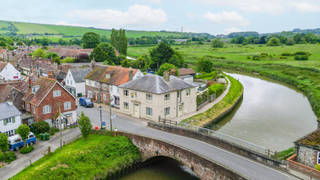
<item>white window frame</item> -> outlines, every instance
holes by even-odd
[[[89,81],[89,85],[91,86],[91,80],[87,80]]]
[[[27,104],[27,108],[28,112],[30,108],[29,105],[30,104]]]
[[[153,98],[152,94],[146,94],[146,101],[148,101],[152,102]]]
[[[124,110],[130,111],[129,110],[129,103],[128,102],[124,102]]]
[[[69,84],[69,80],[67,80],[67,84]]]
[[[128,97],[129,95],[129,90],[123,90],[124,96]]]
[[[53,92],[53,97],[60,97],[61,95],[61,91],[60,90],[56,90],[54,91]]]
[[[111,93],[113,90],[113,86],[111,84],[110,89]]]
[[[71,86],[73,81],[71,80],[70,80],[70,84]]]
[[[149,116],[153,116],[153,109],[148,107],[146,107],[146,115]]]
[[[164,101],[166,102],[170,101],[170,94],[165,94],[164,97]]]
[[[98,82],[96,82],[96,86],[94,87],[100,88],[100,83]]]
[[[92,91],[88,91],[88,98],[93,98]]]
[[[190,94],[191,90],[190,89],[186,89],[186,97],[190,97]]]
[[[170,107],[166,107],[164,110],[165,116],[167,116],[165,117],[170,116]]]
[[[33,114],[35,114],[35,107],[33,107]]]
[[[47,106],[43,106],[43,114],[48,114],[52,112],[51,106],[49,105],[45,105]]]
[[[107,101],[107,97],[106,94],[103,94],[103,100],[106,101]]]
[[[65,102],[64,105],[64,110],[68,110],[72,108],[71,106],[71,102]]]
[[[105,83],[103,83],[103,90],[107,90],[107,84]]]

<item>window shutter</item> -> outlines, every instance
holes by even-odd
[[[15,117],[12,118],[12,123],[15,123]]]
[[[7,119],[4,119],[4,125],[7,125]]]

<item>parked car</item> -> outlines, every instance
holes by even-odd
[[[18,134],[10,137],[8,137],[9,145],[9,150],[17,150],[17,151],[24,146],[24,143],[21,137]],[[36,136],[31,132],[30,131],[27,141],[26,139],[26,144],[33,145],[36,141]]]
[[[90,98],[81,97],[80,99],[79,97],[79,104],[82,106],[89,107],[93,107],[94,105],[94,104]]]

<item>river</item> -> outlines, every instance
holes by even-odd
[[[280,151],[292,147],[294,141],[309,133],[317,128],[317,118],[313,111],[307,98],[303,92],[295,88],[279,82],[265,78],[261,79],[257,77],[253,77],[249,76],[232,73],[227,73],[241,82],[244,87],[244,94],[243,99],[232,113],[221,121],[215,129],[221,132],[253,143],[264,147],[274,151]]]

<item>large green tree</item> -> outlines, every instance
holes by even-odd
[[[206,59],[203,57],[197,62],[197,66],[196,66],[198,71],[200,72],[204,72],[209,73],[211,72],[213,67],[213,63],[208,59]]]
[[[166,71],[166,70],[170,72],[172,68],[175,69],[175,75],[178,76],[179,76],[179,68],[172,64],[168,63],[165,63],[161,65],[158,71],[158,75],[163,76],[164,71]]]
[[[46,53],[45,52],[45,51],[40,48],[38,49],[32,53],[33,55],[33,57],[38,57],[41,58],[39,57],[45,58]]]
[[[16,131],[20,136],[22,138],[24,142],[24,147],[26,143],[26,141],[30,132],[30,128],[25,124],[21,125],[20,125]]]
[[[127,55],[128,38],[126,36],[125,30],[123,29],[118,30],[112,29],[111,36],[111,44],[114,48],[118,50],[118,52],[123,54],[126,55]]]
[[[85,115],[83,112],[84,111],[82,111],[79,121],[78,120],[79,127],[81,131],[82,135],[85,139],[86,140],[87,140],[87,136],[88,137],[93,126],[92,125],[90,119],[86,116]]]
[[[169,60],[175,53],[173,49],[172,49],[170,45],[163,42],[160,42],[159,45],[150,50],[150,54],[151,60],[150,67],[154,69],[158,68],[164,63],[170,62],[169,61]]]
[[[132,67],[136,69],[144,69],[145,68],[147,63],[146,64],[146,59],[142,57],[140,57],[137,59],[138,60],[132,61]]]
[[[280,39],[276,37],[272,37],[272,38],[268,40],[267,45],[268,46],[280,46],[281,44],[281,43]]]
[[[224,42],[221,41],[220,38],[216,38],[218,39],[213,40],[211,44],[211,47],[214,48],[223,48],[224,46]]]
[[[1,133],[0,136],[0,148],[4,156],[4,161],[5,159],[5,153],[8,149],[9,147],[8,138],[6,134],[7,133]]]
[[[45,59],[51,59],[51,56],[53,59],[60,56],[56,53],[50,52],[49,52],[45,55]]]
[[[117,64],[115,65],[120,65],[120,62],[116,56],[114,49],[109,43],[102,43],[95,47],[93,51],[90,55],[90,61],[94,57],[96,62],[102,62],[107,61],[110,66],[113,63]]]
[[[93,32],[88,32],[84,34],[82,38],[82,46],[84,49],[93,48],[97,47],[100,42],[100,35]]]

